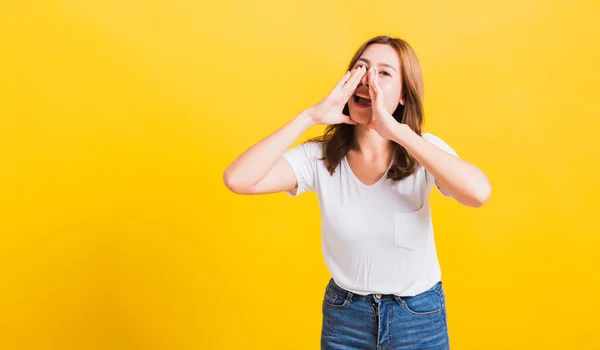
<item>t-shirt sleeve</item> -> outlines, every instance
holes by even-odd
[[[308,191],[315,191],[316,185],[316,169],[318,160],[321,158],[322,154],[320,143],[314,142],[305,142],[290,149],[283,154],[283,156],[290,164],[294,172],[298,186],[297,190],[290,190],[286,191],[287,194],[293,197]]]
[[[443,140],[439,137],[429,133],[424,133],[423,138],[437,147],[452,155],[459,157],[456,151]],[[433,185],[435,182],[435,178],[430,172],[426,171],[427,177],[427,183]],[[446,193],[442,192],[442,190],[437,186],[436,186],[442,195],[446,197],[450,197],[450,195]]]

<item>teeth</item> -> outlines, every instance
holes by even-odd
[[[367,99],[371,100],[370,99],[370,98],[371,97],[360,94],[356,94],[356,96]]]

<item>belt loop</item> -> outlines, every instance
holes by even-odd
[[[349,303],[350,302],[352,301],[353,293],[349,291],[348,292],[346,299]]]
[[[396,301],[400,306],[403,305],[404,302],[400,296],[394,295],[394,298]]]

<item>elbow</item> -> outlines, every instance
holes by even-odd
[[[468,205],[474,208],[479,208],[483,206],[489,199],[491,195],[491,187],[488,181],[485,181],[474,190],[469,201]]]
[[[226,170],[223,174],[222,179],[224,184],[228,190],[236,194],[240,194],[240,190],[239,187],[234,180],[230,173]]]
[[[235,194],[245,194],[249,193],[247,186],[245,186],[242,182],[238,180],[227,171],[225,171],[222,177],[223,182],[226,188],[230,191]]]
[[[483,206],[489,199],[491,195],[491,186],[489,182],[485,176],[478,181],[473,181],[467,184],[466,182],[464,185],[464,190],[452,195],[457,201],[466,206],[474,208],[479,208]]]

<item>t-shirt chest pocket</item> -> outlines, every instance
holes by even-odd
[[[413,212],[401,213],[394,213],[394,245],[411,251],[423,246],[431,236],[431,223],[430,208],[428,203],[425,203],[421,208]]]

